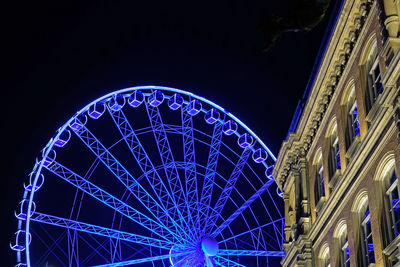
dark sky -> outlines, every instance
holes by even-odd
[[[138,85],[163,85],[190,91],[207,98],[227,109],[248,125],[277,154],[288,129],[297,103],[305,88],[327,25],[327,18],[310,33],[288,33],[267,53],[262,52],[262,33],[258,26],[269,14],[284,15],[291,1],[247,1],[221,0],[217,1],[82,1],[78,4],[62,1],[45,2],[35,1],[26,2],[14,1],[3,8],[4,16],[2,39],[4,44],[2,62],[5,69],[3,81],[2,122],[4,166],[1,195],[4,229],[0,249],[6,255],[2,259],[11,259],[10,264],[14,262],[14,254],[8,248],[8,241],[16,227],[13,211],[22,197],[23,186],[39,152],[58,128],[72,115],[85,104],[104,94],[117,89]]]

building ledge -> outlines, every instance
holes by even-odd
[[[396,250],[398,250],[398,248],[400,245],[400,235],[399,235],[383,250],[383,254],[389,257],[394,256]]]
[[[352,143],[347,150],[346,154],[346,158],[350,160],[359,146],[359,145],[361,141],[360,138],[361,140],[360,136],[356,136],[353,141]]]
[[[382,98],[383,93],[379,94],[375,101],[375,102],[369,111],[366,117],[366,121],[369,123],[370,123],[375,119],[376,115],[377,114],[380,107],[381,106]]]
[[[326,202],[326,196],[322,196],[315,207],[315,211],[318,213],[320,213],[323,207],[325,202]]]
[[[336,169],[335,173],[334,174],[331,179],[330,178],[329,184],[328,184],[331,189],[334,189],[338,182],[341,178],[342,177],[341,170],[342,169]]]

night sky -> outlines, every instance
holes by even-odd
[[[96,98],[116,89],[140,85],[156,85],[169,86],[189,91],[209,99],[230,111],[245,123],[277,154],[288,129],[298,101],[303,94],[327,25],[329,15],[312,32],[286,33],[267,54],[262,52],[263,38],[259,25],[270,14],[285,15],[290,1],[219,1],[85,1],[78,4],[54,2],[47,3],[35,1],[27,2],[16,1],[3,8],[3,52],[2,59],[3,71],[2,132],[3,170],[0,197],[2,205],[1,217],[3,226],[0,249],[7,266],[15,263],[15,255],[7,246],[16,228],[16,220],[13,213],[23,195],[23,185],[40,151],[57,129],[79,109]]]

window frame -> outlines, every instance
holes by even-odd
[[[315,167],[315,183],[314,188],[315,202],[315,206],[317,206],[320,201],[325,197],[325,183],[324,170],[322,162],[322,156],[320,156]]]
[[[348,103],[347,116],[347,129],[346,133],[347,139],[347,149],[351,148],[350,147],[354,142],[360,135],[360,126],[358,112],[358,108],[357,101],[354,99],[353,101],[349,101]]]
[[[330,267],[331,265],[331,260],[329,246],[328,246],[321,248],[321,250],[319,258],[319,265],[325,267]]]
[[[349,267],[350,267],[350,259],[349,244],[348,240],[347,231],[344,236],[341,237],[341,241],[340,252],[340,266]],[[345,241],[344,243],[342,240],[342,239]]]
[[[341,171],[341,163],[340,161],[341,159],[339,143],[339,139],[337,134],[335,129],[335,131],[333,131],[330,137],[330,147],[329,164],[330,162],[329,171],[330,179],[331,179],[336,175],[337,171]]]
[[[375,263],[375,258],[374,251],[372,248],[372,255],[370,252],[369,248],[369,244],[370,244],[374,245],[373,240],[371,223],[371,219],[369,205],[367,202],[365,212],[360,213],[359,236],[359,259],[361,266],[369,266],[369,264],[374,263]],[[372,262],[371,260],[371,255],[373,260]]]
[[[387,243],[390,244],[397,236],[400,232],[400,219],[396,220],[396,216],[394,206],[400,207],[400,189],[398,181],[397,174],[395,169],[394,164],[392,165],[387,173],[384,178],[384,202],[385,206],[384,209],[388,232],[388,238]],[[396,203],[393,203],[393,194],[396,189],[397,191],[397,197],[399,197]],[[398,229],[396,223],[399,223]],[[395,176],[394,181],[392,180]]]
[[[375,57],[373,60],[369,58],[365,64],[366,72],[366,86],[365,90],[366,90],[365,98],[366,106],[366,112],[367,114],[371,111],[377,100],[379,96],[383,93],[384,89],[382,82],[382,76],[379,61],[379,56],[376,52],[376,47],[371,51],[375,52]],[[374,52],[369,56],[371,57],[374,55]],[[379,73],[376,75],[377,69]]]

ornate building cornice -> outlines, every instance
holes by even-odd
[[[279,154],[273,173],[273,176],[281,190],[285,186],[285,182],[290,171],[293,166],[301,157],[305,157],[309,151],[311,147],[325,113],[329,105],[356,44],[366,20],[372,9],[376,9],[376,1],[368,0],[357,0],[355,1],[345,1],[339,16],[321,65],[317,74],[314,84],[303,111],[295,132],[289,134],[287,140],[283,142]]]

